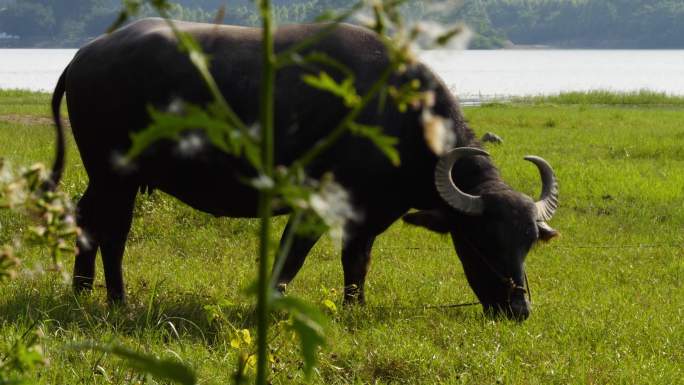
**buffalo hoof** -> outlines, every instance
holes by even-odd
[[[126,303],[126,298],[125,294],[121,292],[116,292],[118,293],[108,293],[107,297],[107,301],[109,305],[114,306],[124,306]]]
[[[280,283],[275,286],[275,288],[271,288],[273,298],[281,298],[286,296],[287,284],[285,283]]]
[[[356,285],[352,285],[345,288],[344,293],[343,305],[347,306],[350,305],[365,305],[365,296],[363,290]]]
[[[72,285],[73,289],[76,294],[80,294],[84,292],[91,292],[93,287],[93,282],[94,282],[93,278],[89,278],[80,276],[74,276],[73,278]]]
[[[487,304],[483,305],[483,310],[486,316],[493,318],[500,318],[504,317],[508,319],[520,322],[525,321],[530,315],[530,308],[528,302],[521,303],[513,301],[515,302],[508,304]]]

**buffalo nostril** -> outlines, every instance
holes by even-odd
[[[509,318],[514,319],[520,321],[524,321],[529,317],[530,313],[530,308],[529,303],[525,300],[521,301],[513,301],[510,305],[510,314]]]
[[[512,318],[519,321],[523,321],[527,319],[530,315],[530,311],[528,307],[523,307],[525,308],[512,308]]]

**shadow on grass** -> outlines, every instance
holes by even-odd
[[[223,306],[217,311],[210,311],[208,306],[213,306],[217,301],[199,294],[187,293],[166,293],[153,296],[149,293],[139,292],[132,294],[125,305],[109,305],[104,299],[104,290],[97,289],[92,293],[74,294],[68,286],[62,286],[54,288],[37,288],[22,287],[0,303],[0,323],[47,323],[66,330],[77,330],[89,337],[97,339],[99,335],[111,333],[138,337],[142,334],[159,334],[164,338],[178,338],[194,340],[209,345],[216,343],[218,338],[225,333],[237,329],[248,328],[255,324],[255,311],[251,304]]]
[[[197,293],[161,293],[153,295],[151,289],[132,292],[126,305],[108,305],[104,299],[104,290],[98,286],[93,293],[74,294],[67,285],[23,285],[15,290],[13,295],[0,302],[0,323],[27,324],[50,324],[60,329],[76,331],[84,337],[98,340],[104,335],[121,335],[138,338],[144,334],[158,337],[164,340],[179,339],[200,342],[208,346],[223,343],[234,330],[256,328],[256,314],[254,305],[245,298],[235,299],[244,302],[236,304]],[[329,314],[330,324],[352,332],[372,328],[376,325],[403,321],[411,319],[429,318],[439,314],[458,322],[483,316],[478,306],[457,308],[443,307],[404,306],[398,305],[339,306],[337,314]],[[273,316],[275,321],[286,319],[288,315],[276,312]]]

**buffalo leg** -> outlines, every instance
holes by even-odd
[[[282,269],[279,274],[277,280],[277,289],[283,293],[288,283],[292,281],[303,265],[307,255],[315,244],[323,234],[323,229],[317,229],[305,234],[299,234],[295,233],[293,237],[291,246],[286,255]],[[293,220],[291,216],[281,238],[279,253],[284,246],[286,235],[291,228]]]
[[[110,302],[119,302],[121,303],[125,301],[125,291],[123,278],[122,263],[126,240],[131,226],[134,203],[137,190],[135,187],[130,189],[122,189],[110,190],[109,194],[110,200],[110,206],[108,207],[106,217],[102,219],[106,221],[102,234],[100,247],[102,256],[107,292],[107,297]]]
[[[380,212],[361,208],[360,212],[365,214],[366,222],[359,227],[359,223],[349,222],[345,228],[342,252],[342,261],[344,276],[344,304],[358,303],[363,304],[365,300],[364,284],[369,267],[372,247],[376,236],[383,232],[408,210],[401,205],[386,205],[384,210]],[[381,200],[374,204],[370,203],[365,207],[383,207],[381,202],[388,203]]]
[[[372,246],[375,239],[375,235],[361,233],[357,233],[349,236],[344,240],[342,254],[342,261],[344,276],[344,304],[357,303],[363,304],[365,301],[364,284],[370,261],[370,255]]]
[[[96,255],[99,245],[96,236],[96,226],[97,212],[96,199],[95,192],[90,184],[79,202],[77,208],[77,223],[84,233],[77,240],[77,252],[75,260],[73,275],[73,287],[76,293],[92,289],[95,272],[95,263]]]

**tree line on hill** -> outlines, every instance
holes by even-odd
[[[411,20],[430,20],[448,24],[463,20],[475,32],[470,48],[498,48],[510,45],[541,45],[565,48],[684,48],[684,0],[456,0],[438,8],[427,1],[408,0],[405,9],[406,17]],[[75,47],[102,33],[116,17],[121,4],[121,0],[0,0],[0,46],[70,46]],[[252,0],[178,0],[170,13],[172,17],[190,21],[213,21],[220,6],[226,5],[224,24],[258,25],[258,17]],[[274,0],[276,18],[280,23],[311,22],[326,9],[342,10],[349,7],[355,1],[347,0]],[[150,8],[144,8],[141,16],[149,16],[154,14]]]

